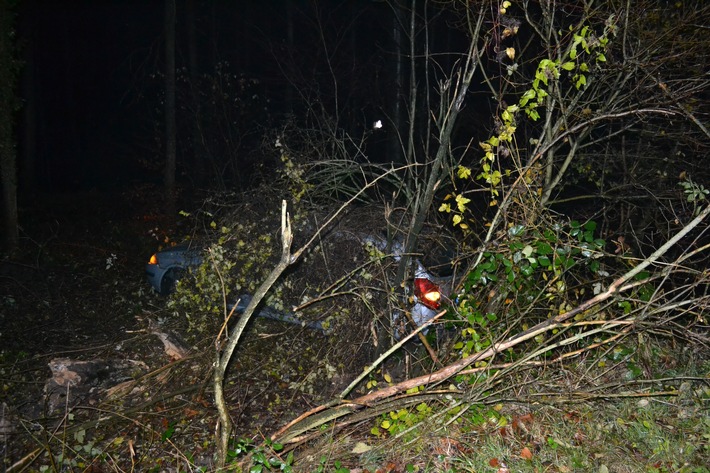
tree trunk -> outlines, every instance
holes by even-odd
[[[398,164],[404,162],[404,153],[402,147],[401,134],[405,124],[403,101],[405,86],[405,66],[404,59],[408,52],[408,45],[406,44],[404,26],[408,14],[403,4],[396,2],[392,5],[394,10],[392,28],[393,50],[394,58],[391,64],[392,70],[391,74],[393,90],[390,97],[391,102],[389,113],[392,121],[391,128],[388,132],[387,139],[387,160]]]
[[[166,158],[164,172],[164,187],[166,202],[166,212],[171,218],[176,214],[176,197],[175,193],[176,179],[176,107],[175,102],[176,98],[175,71],[175,42],[176,4],[175,0],[165,0],[165,83],[165,124]]]
[[[37,47],[37,32],[39,27],[36,17],[36,2],[26,2],[25,9],[22,15],[18,16],[18,32],[23,42],[22,55],[23,65],[19,84],[19,95],[23,103],[19,138],[18,167],[19,186],[26,195],[30,195],[36,191],[36,168],[38,148],[37,143],[39,116],[37,105],[38,91],[40,87],[37,81],[38,74],[36,61]]]
[[[17,202],[17,158],[14,134],[14,113],[17,103],[15,92],[17,73],[17,63],[14,56],[13,31],[14,15],[7,0],[0,0],[0,168],[2,191],[4,248],[8,253],[12,252],[17,248],[19,240]]]
[[[200,92],[199,75],[200,69],[198,57],[198,42],[195,24],[195,19],[197,12],[195,5],[195,0],[187,0],[186,5],[186,10],[184,16],[186,24],[188,57],[189,69],[191,97],[193,102],[193,114],[191,127],[193,159],[191,174],[193,177],[193,185],[200,187],[205,183],[205,170],[206,154],[203,130],[202,110],[200,96]]]

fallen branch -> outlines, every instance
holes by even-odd
[[[296,260],[291,256],[291,246],[293,238],[290,222],[287,212],[287,203],[282,201],[281,224],[282,248],[281,259],[269,274],[266,279],[255,292],[253,297],[244,313],[237,323],[223,350],[220,350],[220,338],[215,340],[216,347],[215,366],[213,381],[215,392],[215,403],[218,409],[220,422],[218,438],[217,438],[220,467],[224,466],[230,433],[232,428],[232,423],[224,396],[223,385],[224,376],[233,353],[245,328],[256,308],[276,281],[291,263]]]

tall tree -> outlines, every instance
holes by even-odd
[[[17,248],[19,239],[17,200],[17,157],[14,130],[14,113],[17,107],[17,99],[15,93],[15,89],[18,70],[18,63],[15,58],[14,31],[14,14],[12,10],[10,0],[0,0],[0,169],[2,189],[4,246],[9,253]]]
[[[164,187],[167,205],[166,212],[172,216],[175,212],[176,160],[176,93],[175,70],[176,0],[165,0],[165,13],[164,17],[165,41],[165,124],[166,158],[164,172]]]

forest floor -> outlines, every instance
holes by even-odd
[[[153,194],[144,188],[134,192],[111,195],[96,192],[39,198],[23,211],[23,250],[18,258],[0,262],[0,453],[5,471],[213,471],[217,412],[213,403],[212,372],[214,337],[192,334],[164,298],[152,293],[144,277],[144,265],[164,234],[185,232],[160,219]],[[666,472],[709,473],[710,423],[708,412],[710,365],[707,346],[681,346],[667,340],[654,343],[652,363],[643,367],[649,377],[667,379],[665,394],[651,395],[595,393],[563,400],[510,398],[468,409],[468,414],[440,426],[422,424],[417,430],[400,429],[398,436],[379,433],[406,419],[402,413],[391,413],[351,426],[337,437],[328,432],[300,449],[295,457],[274,453],[262,441],[294,417],[335,397],[370,360],[372,344],[367,326],[339,333],[339,338],[276,322],[256,320],[250,326],[231,366],[226,392],[237,435],[231,449],[234,471],[248,450],[251,471],[335,471],[342,472],[457,471],[486,472],[531,471]],[[65,386],[66,392],[49,383],[59,365],[90,361],[114,367],[117,373],[101,373],[83,390]],[[601,366],[578,363],[530,372],[520,386],[537,383],[551,389]],[[356,390],[362,394],[379,383],[394,383],[412,374],[411,360],[422,354],[415,347],[400,365],[394,363]],[[621,379],[630,374],[628,363],[602,369]],[[167,334],[187,350],[176,356],[163,341]],[[423,420],[430,406],[418,407],[421,415],[410,417]]]

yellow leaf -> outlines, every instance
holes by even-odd
[[[466,208],[466,205],[472,200],[467,198],[462,195],[457,195],[456,198],[457,207],[460,212],[464,212]]]
[[[514,60],[515,56],[515,49],[512,47],[508,47],[510,48],[506,48],[506,55],[510,58],[508,59]]]
[[[391,422],[389,420],[385,420],[381,423],[381,427],[385,429],[389,429],[391,426]]]
[[[443,212],[450,213],[451,211],[451,207],[449,203],[442,203],[438,210],[439,212]]]
[[[462,216],[460,215],[454,215],[453,220],[453,225],[455,226],[459,224],[462,220]]]
[[[465,179],[470,177],[471,173],[471,169],[467,167],[459,165],[457,170],[457,174],[460,179]]]
[[[391,383],[392,381],[392,380],[391,376],[387,373],[384,374],[384,379],[387,383]]]

